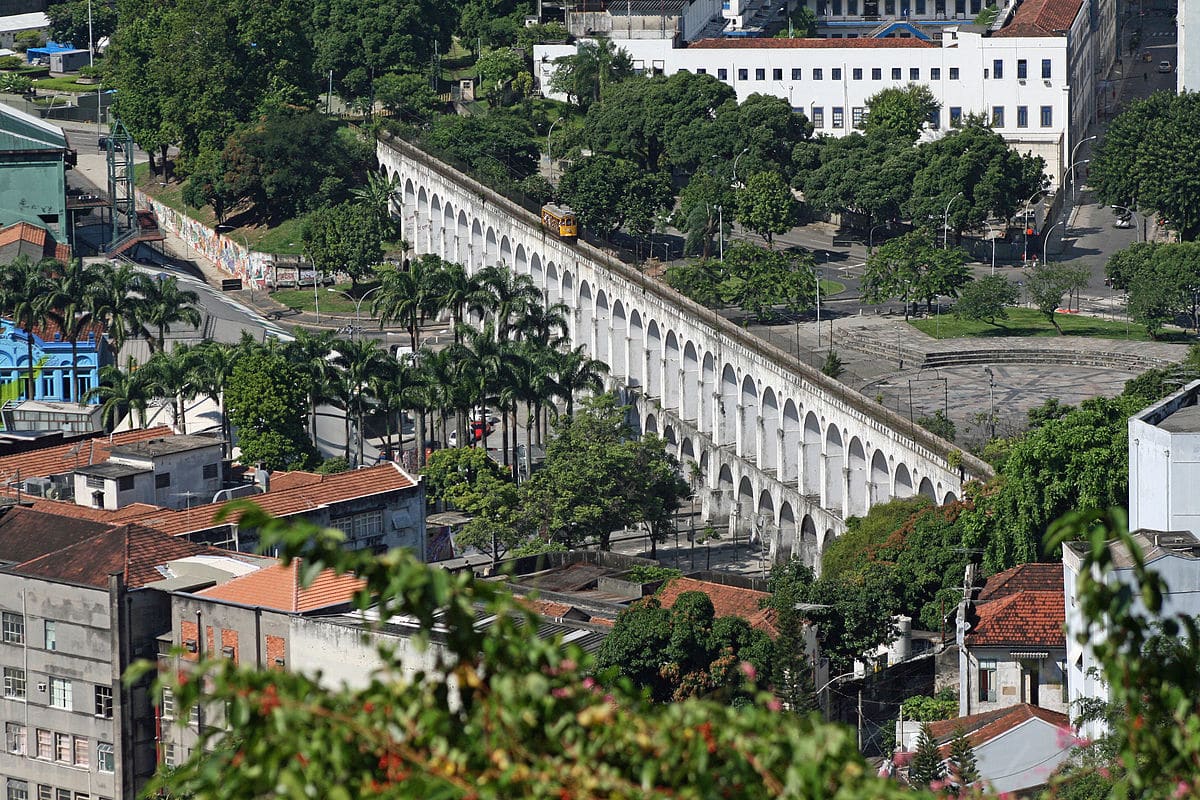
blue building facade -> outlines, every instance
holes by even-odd
[[[29,355],[26,332],[8,319],[0,318],[0,403],[21,399],[68,402],[86,402],[87,393],[100,383],[99,368],[110,362],[109,349],[104,337],[98,328],[91,328],[81,336],[76,345],[76,363],[72,367],[72,345],[52,323],[35,329],[32,335],[33,340],[34,394],[32,398],[26,396],[26,381],[29,362]]]

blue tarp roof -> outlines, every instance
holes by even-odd
[[[28,48],[26,52],[28,58],[39,56],[47,56],[56,53],[75,50],[76,49],[72,44],[57,43],[49,40],[44,47],[32,48]]]

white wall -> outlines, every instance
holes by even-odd
[[[1177,92],[1200,90],[1200,0],[1179,0],[1177,14]]]
[[[1039,719],[1031,719],[1007,732],[976,747],[975,752],[981,777],[990,782],[992,791],[997,794],[1011,792],[1045,783],[1058,765],[1068,757],[1071,745],[1060,745],[1061,734],[1053,725]]]

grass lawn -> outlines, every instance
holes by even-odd
[[[345,283],[324,287],[318,287],[320,309],[328,313],[345,314],[354,315],[356,308],[355,302],[347,298],[342,292],[351,293],[351,284]],[[311,286],[294,289],[281,290],[271,293],[272,299],[286,306],[307,311],[314,311],[314,293]],[[373,281],[364,281],[355,286],[352,293],[354,297],[361,298],[369,291],[373,290],[378,284]],[[370,318],[369,308],[375,297],[371,297],[361,304],[362,319],[366,320]]]
[[[820,284],[821,297],[831,297],[845,290],[845,285],[836,281],[825,279],[821,279]]]
[[[941,339],[967,337],[1058,337],[1058,333],[1047,319],[1038,310],[1023,308],[1008,308],[1008,319],[999,321],[994,325],[979,321],[956,319],[953,314],[944,313],[940,316],[911,320],[910,324],[929,336]],[[1151,341],[1143,325],[1074,314],[1057,314],[1056,318],[1066,336],[1075,336],[1137,341]],[[1195,341],[1194,337],[1181,330],[1168,328],[1157,341],[1172,343],[1186,343]]]
[[[101,87],[94,83],[86,84],[76,82],[75,78],[65,76],[61,77],[49,77],[34,79],[33,84],[36,89],[47,91],[51,90],[81,93],[94,93]]]

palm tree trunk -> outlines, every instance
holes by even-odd
[[[507,409],[502,406],[500,410],[501,411],[502,431],[502,462],[505,467],[509,467],[509,430]]]
[[[351,411],[349,402],[346,405],[344,423],[345,438],[344,453],[344,459],[349,462],[351,453],[350,450],[350,437],[351,439],[350,429]]]
[[[425,410],[421,409],[418,414],[417,419],[416,432],[416,440],[414,445],[417,449],[414,462],[418,470],[424,467],[425,461],[426,435],[426,419]]]
[[[186,402],[184,394],[181,392],[176,395],[177,408],[178,410],[177,419],[179,423],[181,434],[186,434],[186,419],[185,415],[186,411]]]
[[[157,344],[158,352],[165,352],[165,325],[161,324],[158,327],[158,333]]]

